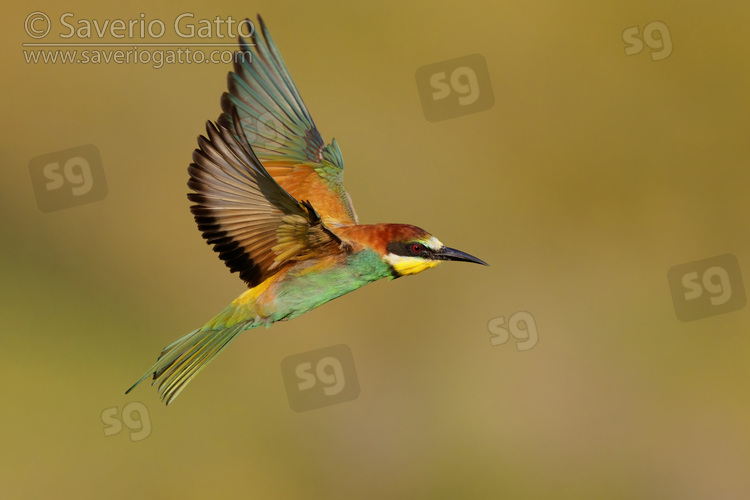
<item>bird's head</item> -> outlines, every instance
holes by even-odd
[[[418,273],[422,271],[436,266],[443,261],[456,261],[471,262],[488,266],[484,261],[464,252],[443,245],[438,239],[419,227],[400,224],[389,225],[385,235],[382,259],[390,265],[397,277]]]

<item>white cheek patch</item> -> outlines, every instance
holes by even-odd
[[[384,260],[390,265],[395,268],[396,266],[401,264],[407,257],[402,256],[391,253],[387,253],[384,257]]]

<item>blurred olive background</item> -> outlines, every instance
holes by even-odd
[[[0,495],[4,498],[600,498],[721,499],[750,497],[750,344],[748,308],[685,323],[676,318],[666,274],[672,266],[732,252],[750,280],[749,226],[750,88],[746,34],[750,4],[728,1],[696,4],[638,1],[621,4],[550,2],[524,6],[498,2],[360,3],[194,2],[111,4],[78,0],[6,6],[2,34],[2,166],[0,184],[3,331],[0,341],[2,420]],[[152,364],[162,347],[209,320],[245,288],[203,241],[188,210],[186,168],[207,119],[216,119],[230,64],[177,64],[155,69],[148,64],[26,64],[24,18],[37,9],[56,21],[66,11],[78,19],[161,19],[169,30],[158,42],[179,42],[169,25],[181,12],[193,12],[197,19],[264,17],[325,140],[338,139],[346,162],[346,183],[362,222],[407,222],[426,228],[447,244],[486,259],[492,267],[450,263],[412,278],[375,283],[292,321],[242,335],[166,409],[146,383],[127,396],[123,392]],[[285,356],[345,343],[353,352],[362,393],[353,401],[297,414],[289,408],[279,366]],[[105,200],[45,214],[38,209],[28,170],[33,157],[91,143],[100,150],[109,190]],[[486,59],[496,101],[490,110],[438,122],[425,120],[414,75],[421,66],[477,53]],[[532,313],[540,336],[535,348],[520,352],[514,340],[492,347],[487,323],[520,311]],[[626,57],[623,30],[655,21],[667,24],[674,51],[665,60],[652,60],[650,48]],[[132,441],[130,429],[106,437],[102,413],[136,401],[143,403],[151,430],[145,439]]]

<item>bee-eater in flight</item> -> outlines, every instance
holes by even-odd
[[[222,114],[216,123],[207,122],[207,137],[200,136],[189,170],[190,206],[200,231],[232,272],[237,272],[249,288],[208,323],[164,348],[156,363],[127,392],[151,375],[162,400],[168,405],[203,368],[243,331],[280,321],[289,320],[376,280],[415,274],[449,260],[487,264],[466,253],[444,246],[438,239],[419,227],[403,224],[360,224],[343,184],[343,160],[337,141],[325,145],[262,19],[258,16],[261,37],[253,30],[254,51],[244,38],[239,36],[240,55],[253,55],[249,62],[235,58],[234,71],[228,74],[228,91],[222,95]]]

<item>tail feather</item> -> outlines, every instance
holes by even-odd
[[[176,398],[189,382],[241,332],[251,326],[253,322],[249,320],[236,323],[230,326],[205,326],[186,335],[164,348],[157,361],[134,385],[127,390],[126,394],[148,377],[153,375],[152,386],[158,382],[158,391],[162,400],[168,405]]]
[[[158,389],[167,404],[179,394],[186,385],[244,329],[245,324],[237,324],[208,336],[202,339],[186,351],[177,346],[176,351],[183,351],[171,365],[164,368],[161,373],[155,373],[155,378],[161,378]]]

